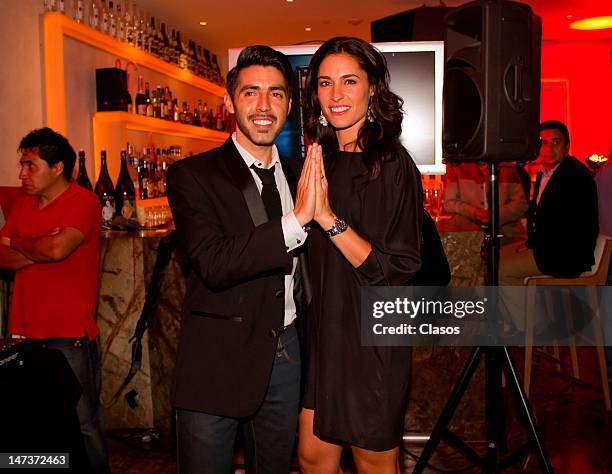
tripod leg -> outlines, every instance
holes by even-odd
[[[507,347],[502,347],[507,374],[508,386],[513,392],[516,398],[520,415],[522,415],[527,423],[527,427],[530,441],[530,443],[535,450],[543,472],[550,474],[554,473],[540,434],[535,422],[530,405],[520,382],[510,354]]]
[[[440,416],[433,429],[430,437],[423,450],[415,467],[413,472],[417,474],[423,472],[436,447],[443,438],[449,424],[477,367],[481,353],[481,347],[475,347],[472,351],[464,368]]]
[[[496,466],[498,462],[500,451],[505,451],[506,446],[505,433],[505,415],[501,377],[503,365],[502,354],[499,348],[488,348],[485,353],[485,389],[486,431],[488,444],[486,458],[486,464],[491,467]]]

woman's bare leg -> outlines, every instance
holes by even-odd
[[[302,474],[338,474],[340,471],[340,461],[342,450],[342,446],[324,441],[317,437],[313,432],[313,428],[314,410],[308,409],[302,409],[300,413],[299,422],[299,439],[298,452],[299,462]]]

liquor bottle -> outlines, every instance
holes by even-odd
[[[75,0],[74,5],[74,12],[73,19],[78,23],[83,23],[84,19],[84,0]]]
[[[76,183],[82,187],[90,191],[93,191],[93,187],[87,173],[85,162],[85,154],[84,150],[80,149],[78,153],[79,162]]]
[[[163,104],[162,111],[162,118],[166,120],[173,120],[172,114],[173,116],[172,109],[172,94],[168,86],[164,87],[162,103]]]
[[[215,129],[216,121],[216,119],[214,113],[214,108],[212,105],[209,109],[207,117],[208,128],[213,129]]]
[[[141,159],[139,163],[138,170],[138,177],[140,194],[139,196],[140,200],[144,200],[149,198],[148,193],[148,181],[149,177],[148,168],[148,163],[146,159],[149,154],[148,148],[145,148]]]
[[[142,76],[138,76],[138,91],[135,98],[135,110],[137,114],[146,116],[147,112],[147,104],[145,94],[143,90],[143,80]]]
[[[148,198],[155,198],[156,196],[154,178],[155,180],[155,172],[153,168],[154,164],[154,157],[150,152],[147,156],[149,158],[145,162],[145,168],[147,177],[146,184],[147,194]]]
[[[205,74],[205,78],[208,80],[212,81],[213,79],[213,71],[212,64],[210,58],[210,52],[208,49],[204,48],[204,52]]]
[[[156,118],[160,118],[161,114],[161,106],[160,102],[161,90],[161,86],[157,85],[157,89],[153,89],[151,99],[153,111],[153,117]]]
[[[179,60],[178,64],[181,69],[187,69],[187,57],[184,46],[183,45],[180,34],[180,31],[177,31],[177,35],[176,35]]]
[[[142,11],[139,11],[138,14],[135,12],[136,19],[135,17],[136,33],[135,31],[136,38],[136,47],[142,50],[145,50],[146,40],[146,36]]]
[[[122,11],[122,5],[123,0],[117,0],[116,5],[116,22],[117,38],[121,41],[127,41],[126,36],[126,29],[125,18]]]
[[[159,197],[160,195],[159,189],[160,185],[160,177],[158,167],[158,163],[157,156],[159,156],[159,149],[158,149],[155,157],[152,159],[150,167],[150,178],[149,182],[150,186],[148,193],[150,197]]]
[[[91,28],[96,29],[100,29],[100,8],[99,4],[97,0],[92,0],[90,4],[90,11],[89,24]]]
[[[201,127],[200,111],[202,107],[202,100],[198,98],[198,104],[195,108],[194,106],[193,117],[193,125],[196,126]]]
[[[127,153],[127,157],[128,171],[130,178],[132,181],[135,192],[134,194],[139,196],[139,190],[138,167],[138,161],[135,155],[135,150],[133,146],[128,142],[126,147]]]
[[[135,190],[131,177],[130,179],[127,163],[127,154],[125,149],[121,151],[121,167],[115,190],[116,213],[128,220],[133,220],[136,218],[135,197]]]
[[[113,0],[109,0],[108,8],[109,34],[112,37],[117,37],[117,24],[114,4]]]
[[[205,77],[205,69],[204,56],[202,50],[202,46],[198,44],[197,46],[198,66],[198,72],[197,74],[201,77]]]
[[[178,105],[177,99],[175,98],[174,98],[172,103],[173,105],[172,110],[173,108],[173,115],[172,115],[174,123],[175,122],[179,122],[180,120],[180,111]]]
[[[177,44],[176,37],[176,32],[173,28],[171,33],[170,40],[170,49],[169,54],[170,62],[174,64],[178,65],[179,57]]]
[[[109,16],[107,7],[106,2],[106,0],[100,0],[100,29],[103,33],[108,34],[109,28]]]
[[[167,193],[166,177],[169,161],[167,153],[167,149],[162,152],[161,173],[160,194],[164,197]]]
[[[101,150],[101,169],[99,177],[95,187],[95,192],[99,197],[102,209],[102,221],[104,226],[110,226],[115,212],[115,192],[113,184],[108,172],[106,150]]]
[[[145,94],[146,112],[146,116],[151,117],[153,117],[153,104],[151,98],[149,84],[149,82],[145,82]]]
[[[186,112],[187,104],[184,100],[182,103],[182,107],[179,113],[179,122],[184,123],[186,123]]]
[[[62,14],[65,14],[65,0],[57,0],[57,11]]]
[[[161,41],[162,43],[160,47],[161,51],[160,52],[160,58],[167,62],[171,61],[170,60],[170,41],[167,34],[166,27],[165,23],[161,23],[160,29],[161,33]]]
[[[216,82],[217,84],[222,85],[224,84],[224,80],[218,63],[216,54],[212,54],[212,58],[213,68],[215,74]]]
[[[126,3],[125,13],[124,17],[125,33],[125,41],[132,46],[136,46],[136,38],[135,33],[136,29],[135,14],[136,7],[134,3],[131,10],[129,4],[130,3]]]
[[[45,11],[56,11],[56,0],[45,0],[44,3],[44,7]]]
[[[158,56],[159,50],[157,42],[157,37],[155,17],[151,15],[150,19],[148,31],[148,50],[152,55]]]

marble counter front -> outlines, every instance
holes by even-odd
[[[98,312],[97,317],[101,332],[102,392],[102,401],[105,407],[105,424],[107,429],[132,428],[156,428],[164,433],[170,433],[173,421],[169,398],[170,385],[180,322],[180,308],[184,293],[184,279],[177,258],[172,258],[162,282],[160,296],[150,316],[150,324],[142,339],[142,360],[140,369],[115,403],[111,403],[114,395],[129,371],[132,355],[131,339],[145,303],[145,290],[150,282],[160,241],[168,232],[147,231],[147,234],[135,233],[107,233],[102,235]]]

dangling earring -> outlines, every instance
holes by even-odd
[[[326,127],[329,125],[328,121],[322,112],[322,110],[318,120],[321,126]]]
[[[375,121],[375,117],[370,103],[368,106],[366,117],[367,121],[371,122],[371,123]]]

